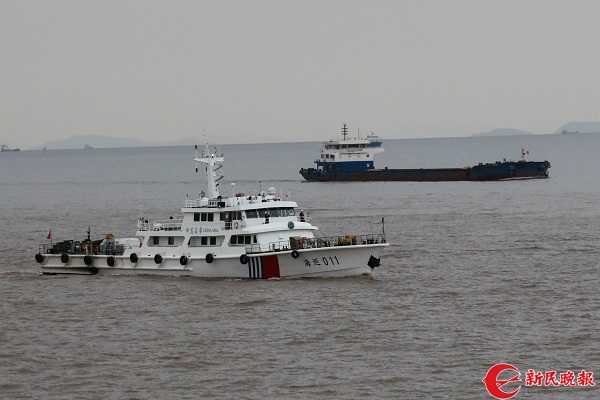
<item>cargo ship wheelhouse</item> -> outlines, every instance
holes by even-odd
[[[343,138],[340,140],[334,140],[324,143],[324,147],[321,151],[320,158],[315,160],[316,167],[316,171],[323,172],[341,172],[364,171],[374,169],[374,159],[373,155],[385,151],[380,147],[373,147],[369,139],[353,138],[348,138],[348,129],[345,123],[343,124],[341,133]]]

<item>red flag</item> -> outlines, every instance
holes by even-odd
[[[47,239],[50,240],[52,239],[52,230],[50,230],[47,236]]]

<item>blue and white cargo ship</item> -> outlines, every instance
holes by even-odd
[[[528,153],[522,148],[520,161],[499,161],[492,163],[481,163],[472,167],[454,168],[425,168],[403,169],[375,168],[374,155],[383,152],[384,148],[380,146],[373,146],[371,140],[358,138],[349,139],[346,124],[342,128],[342,139],[329,141],[325,143],[319,158],[314,161],[316,168],[303,168],[298,172],[308,181],[488,181],[548,178],[549,161],[526,161],[524,156]]]

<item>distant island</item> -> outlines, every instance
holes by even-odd
[[[563,125],[553,133],[558,134],[564,134],[587,133],[600,133],[600,122],[596,121],[582,122],[575,121],[571,121]]]
[[[575,121],[570,121],[553,132],[553,134],[568,134],[591,133],[600,133],[600,122],[598,121],[581,122]],[[533,135],[534,133],[512,128],[502,128],[498,129],[494,129],[488,132],[484,132],[472,134],[471,137],[505,136]]]
[[[184,146],[198,144],[198,137],[189,137],[176,140],[160,142],[149,141],[132,138],[120,138],[101,135],[91,135],[78,135],[62,140],[47,142],[40,146],[31,149],[36,150],[44,149],[48,150],[53,149],[84,149],[107,148],[140,147],[171,146]]]
[[[532,135],[532,133],[525,131],[517,129],[507,128],[501,128],[497,129],[494,129],[488,132],[476,133],[471,135],[472,137],[493,136],[515,136],[528,135]]]

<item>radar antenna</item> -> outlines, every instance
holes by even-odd
[[[219,195],[218,184],[217,182],[225,177],[221,171],[220,176],[217,177],[216,170],[220,168],[224,160],[223,156],[218,156],[216,153],[216,148],[214,153],[210,153],[208,143],[205,143],[205,151],[200,159],[197,154],[197,145],[195,146],[196,150],[196,154],[195,158],[196,164],[199,162],[206,165],[207,178],[208,188],[208,194],[209,198],[217,198]],[[198,171],[197,166],[196,167],[196,171]]]

